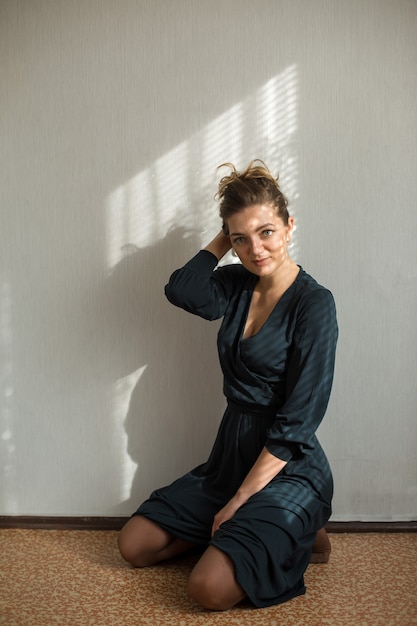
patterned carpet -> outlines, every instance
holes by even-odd
[[[215,626],[411,626],[417,623],[417,534],[330,534],[333,549],[330,564],[310,565],[306,574],[307,594],[285,604],[265,609],[254,609],[247,603],[225,613],[214,613],[202,610],[186,597],[187,575],[196,557],[191,555],[160,566],[143,570],[133,570],[120,559],[116,544],[116,531],[70,531],[6,529],[0,531],[0,624],[10,626],[128,626],[132,625],[167,626]]]

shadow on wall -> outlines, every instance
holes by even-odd
[[[254,92],[114,190],[108,197],[106,216],[107,261],[112,270],[101,295],[99,318],[104,312],[108,327],[104,344],[109,351],[104,376],[112,372],[111,421],[119,466],[121,503],[114,511],[118,513],[130,512],[149,494],[149,490],[170,482],[179,475],[204,461],[209,452],[225,405],[220,368],[217,360],[216,339],[217,323],[212,324],[172,307],[164,297],[163,288],[173,270],[180,266],[200,248],[202,235],[208,241],[220,225],[210,198],[217,185],[214,179],[218,177],[215,167],[226,160],[245,165],[253,158],[264,158],[271,170],[280,172],[293,199],[297,198],[298,162],[295,149],[297,125],[297,66],[291,65],[271,78]],[[251,156],[244,158],[243,139]],[[173,224],[164,237],[162,231]],[[178,225],[187,223],[187,229]]]
[[[96,340],[106,347],[106,363],[103,367],[108,377],[109,369],[117,383],[113,385],[112,407],[115,439],[128,448],[119,450],[121,467],[114,468],[116,472],[121,472],[121,493],[124,500],[113,509],[115,514],[131,513],[149,493],[149,485],[161,486],[206,459],[192,455],[206,439],[208,453],[224,406],[220,369],[217,359],[216,344],[217,322],[209,323],[172,306],[165,298],[163,288],[172,272],[199,250],[200,244],[197,234],[177,227],[170,230],[164,238],[145,248],[129,245],[124,247],[124,257],[114,268],[102,287],[97,302],[105,319],[105,337]],[[213,348],[207,354],[207,343]]]
[[[297,65],[289,65],[246,97],[113,190],[106,200],[106,256],[111,272],[98,299],[100,308],[98,318],[105,316],[106,336],[98,346],[99,353],[108,350],[102,378],[110,383],[112,443],[118,467],[114,469],[119,482],[121,503],[114,508],[115,514],[131,513],[151,490],[167,483],[207,459],[225,404],[216,348],[216,333],[218,326],[172,307],[165,299],[163,289],[171,273],[199,250],[202,238],[208,241],[221,225],[211,199],[217,186],[217,165],[229,159],[240,167],[254,158],[263,158],[273,172],[278,171],[291,198],[297,198],[298,164],[296,148],[298,93]]]

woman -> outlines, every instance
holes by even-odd
[[[188,591],[191,597],[206,609],[227,610],[247,597],[257,608],[279,603],[306,592],[303,577],[316,540],[317,560],[326,560],[330,546],[323,527],[330,515],[333,486],[329,464],[315,434],[326,410],[333,379],[337,326],[333,296],[290,258],[288,251],[294,228],[294,219],[288,214],[287,201],[276,180],[262,162],[252,162],[245,171],[239,172],[229,163],[230,174],[220,180],[218,194],[223,228],[212,241],[182,268],[173,273],[165,290],[171,303],[206,319],[223,319],[218,336],[218,351],[223,374],[227,406],[209,460],[168,486],[156,491],[139,508],[120,533],[119,546],[122,556],[136,567],[152,565],[198,546],[207,547],[190,575]],[[232,248],[242,263],[217,267],[218,262]]]

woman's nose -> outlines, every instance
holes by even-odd
[[[260,253],[262,249],[262,245],[259,239],[257,238],[252,240],[251,241],[251,249],[253,254],[255,254],[255,255]]]

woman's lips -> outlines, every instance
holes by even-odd
[[[255,265],[259,266],[263,266],[264,265],[269,261],[269,258],[264,258],[262,259],[256,259],[253,261]]]

